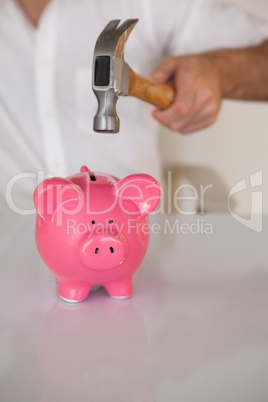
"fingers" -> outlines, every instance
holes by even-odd
[[[191,105],[188,109],[182,107],[177,110],[175,105],[167,111],[163,112],[157,110],[153,112],[154,117],[160,122],[168,127],[173,131],[177,131],[183,134],[190,133],[206,128],[210,125],[215,123],[220,108],[221,100],[216,101],[216,100],[211,93],[207,93],[207,91],[200,90],[195,93],[195,98]],[[170,120],[167,119],[167,115],[168,117]]]
[[[182,134],[188,134],[196,132],[204,129],[215,123],[217,119],[217,114],[218,114],[213,106],[209,102],[208,104],[204,106],[191,118],[182,126],[181,126],[176,130],[174,131],[178,131]]]
[[[174,84],[175,88],[180,88],[176,92],[173,104],[169,108],[164,111],[156,110],[153,112],[153,116],[162,124],[168,127],[173,130],[177,130],[177,126],[184,125],[185,121],[189,118],[190,114],[194,112],[194,107],[196,99],[198,86],[195,79],[190,71],[185,71],[181,72],[177,70],[176,76],[174,79]]]
[[[151,72],[150,78],[155,81],[162,83],[168,83],[172,78],[172,77],[176,71],[177,65],[176,67],[176,62],[175,58],[170,58],[172,59],[164,59],[152,73]]]
[[[217,119],[218,114],[220,106],[220,98],[217,103],[211,95],[205,95],[203,91],[199,91],[196,96],[195,102],[190,113],[183,119],[179,119],[170,126],[173,131],[177,131],[183,134],[190,133],[203,129],[214,123]]]
[[[222,97],[221,88],[220,77],[217,70],[214,65],[213,60],[210,60],[208,56],[185,56],[164,60],[152,74],[152,78],[165,83],[171,82],[175,90],[175,96],[173,104],[167,109],[163,111],[157,110],[153,110],[153,117],[161,123],[174,131],[178,131],[184,134],[194,132],[203,129],[207,127],[215,122],[220,109]]]

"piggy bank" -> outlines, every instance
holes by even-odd
[[[55,275],[58,282],[58,292],[61,299],[70,302],[79,302],[86,299],[92,287],[96,285],[103,285],[111,297],[119,299],[129,298],[132,293],[132,277],[144,258],[148,246],[150,233],[148,214],[156,208],[160,199],[161,193],[160,187],[156,180],[145,174],[137,174],[131,175],[121,180],[113,176],[102,173],[94,173],[84,166],[78,174],[65,178],[53,178],[47,179],[38,185],[34,193],[34,203],[37,213],[35,237],[38,250],[44,262]]]

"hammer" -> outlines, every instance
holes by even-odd
[[[113,20],[109,22],[99,36],[96,43],[94,52],[92,82],[92,88],[98,100],[98,109],[94,119],[93,127],[94,131],[104,133],[118,133],[120,124],[119,118],[116,112],[116,103],[119,96],[133,96],[153,105],[163,110],[167,108],[172,104],[174,97],[174,90],[171,86],[154,82],[136,74],[124,60],[124,46],[132,30],[138,21],[138,19],[128,19],[119,26],[120,20]]]

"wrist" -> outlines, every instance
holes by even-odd
[[[243,57],[243,51],[241,50],[236,51],[224,49],[217,51],[211,52],[211,55],[214,65],[219,77],[221,92],[223,98],[230,98],[234,97],[239,90],[239,65],[242,61]]]
[[[213,59],[214,66],[217,70],[219,78],[222,96],[224,98],[240,100],[267,100],[268,96],[267,86],[264,85],[268,78],[268,40],[259,45],[252,47],[237,49],[224,49],[210,52],[209,54]],[[263,67],[267,65],[267,69]]]

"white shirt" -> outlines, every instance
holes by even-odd
[[[157,124],[151,117],[151,107],[143,102],[130,97],[119,98],[116,108],[121,122],[120,133],[112,135],[95,133],[92,128],[97,106],[97,101],[91,89],[91,75],[94,47],[98,36],[106,24],[113,19],[139,18],[139,22],[131,33],[125,48],[125,59],[134,71],[145,76],[166,56],[194,53],[222,47],[235,47],[258,44],[268,36],[268,23],[248,15],[234,6],[220,4],[214,0],[136,0],[132,2],[123,0],[52,0],[44,11],[37,29],[32,26],[15,0],[0,0],[0,130],[0,199],[4,204],[6,187],[8,199],[12,198],[12,204],[27,209],[32,207],[32,193],[37,183],[37,171],[41,180],[49,172],[55,175],[64,176],[78,172],[82,165],[86,165],[93,171],[101,171],[120,177],[139,172],[151,174],[161,182],[161,156],[158,147]]]

